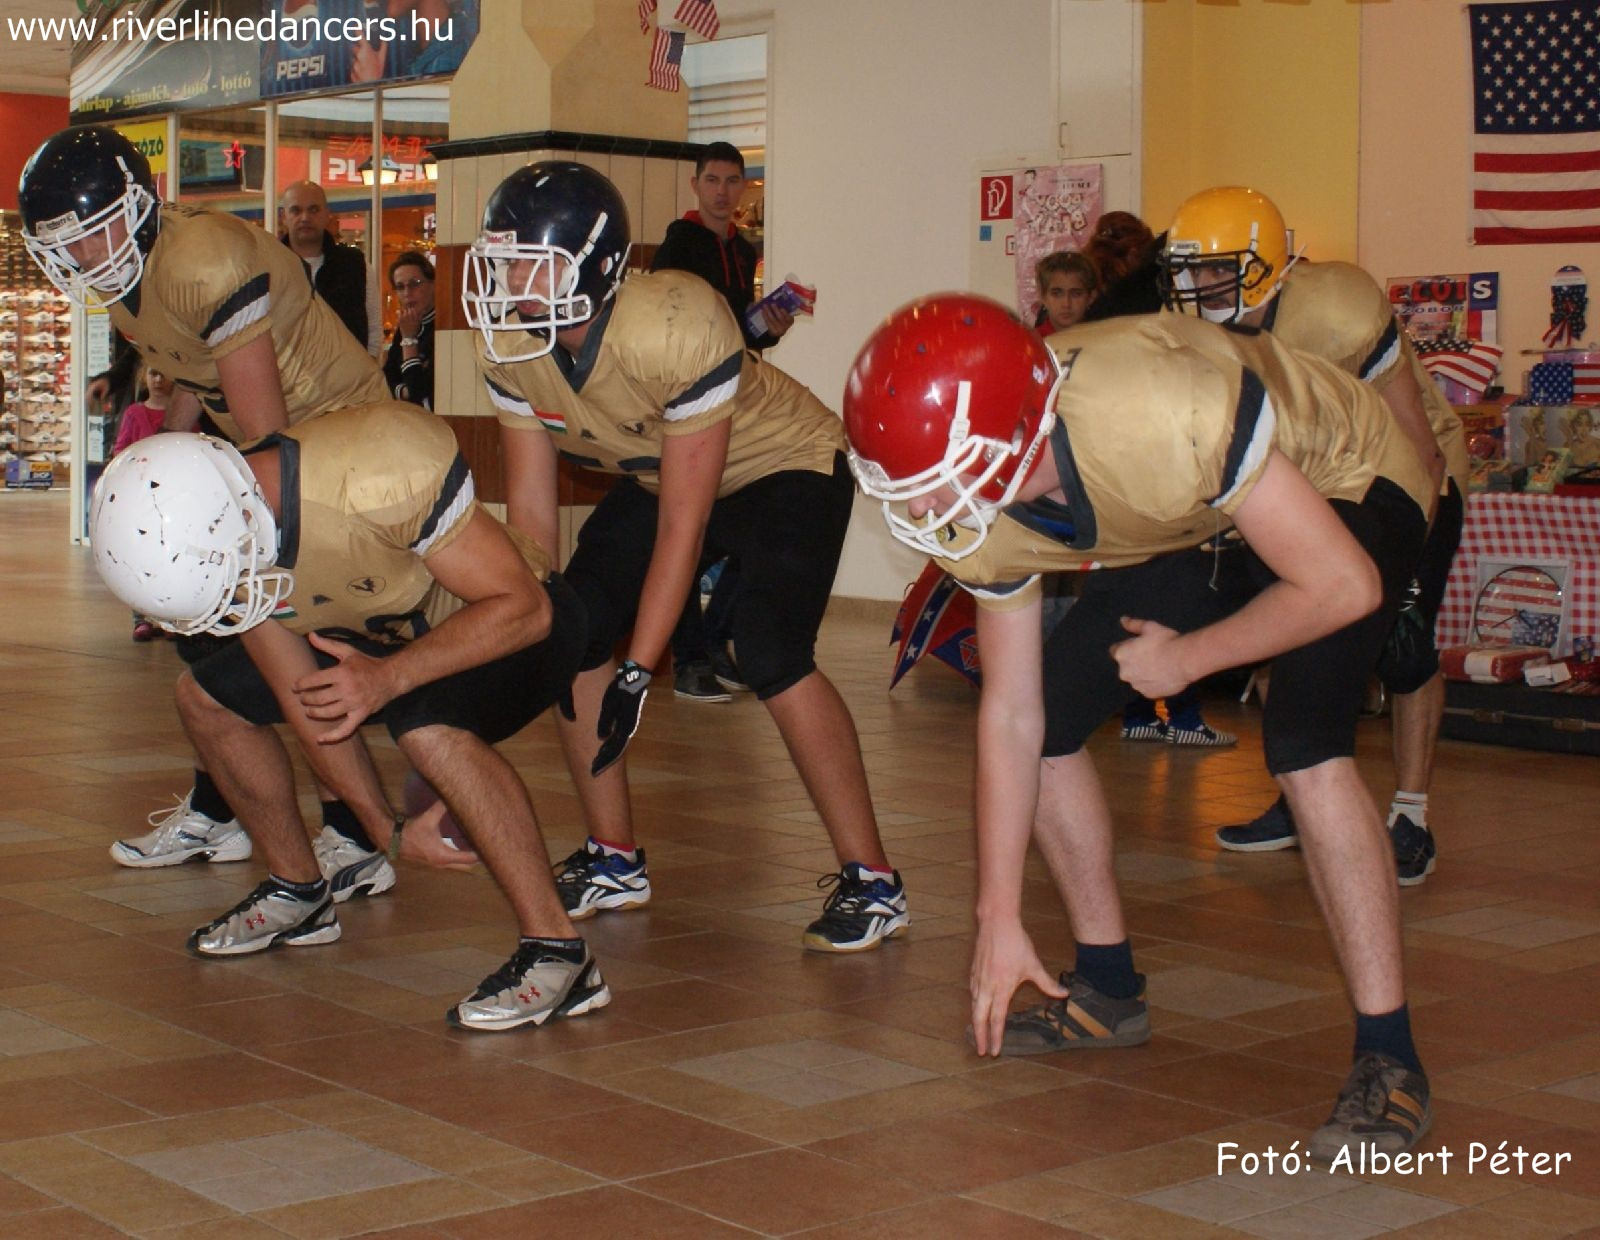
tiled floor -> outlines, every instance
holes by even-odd
[[[84,553],[65,546],[63,496],[0,494],[0,1237],[525,1236],[1220,1237],[1551,1237],[1600,1231],[1600,762],[1445,742],[1433,805],[1443,855],[1436,876],[1403,896],[1415,1022],[1439,1102],[1428,1150],[1453,1152],[1446,1172],[1375,1177],[1217,1174],[1219,1141],[1245,1152],[1284,1151],[1322,1120],[1349,1059],[1350,1020],[1297,854],[1221,855],[1210,831],[1266,804],[1254,712],[1217,702],[1212,719],[1246,737],[1238,751],[1194,753],[1096,738],[1120,827],[1119,871],[1157,1030],[1147,1048],[982,1064],[962,1042],[974,872],[969,810],[973,695],[944,668],[918,670],[890,696],[885,625],[831,619],[820,656],[856,712],[885,836],[910,888],[915,924],[907,938],[861,958],[821,958],[798,949],[832,856],[772,727],[753,700],[701,706],[654,694],[631,752],[636,803],[657,894],[649,909],[585,923],[616,997],[603,1014],[492,1037],[450,1032],[442,1012],[507,955],[512,927],[486,876],[405,871],[392,895],[346,906],[339,944],[217,963],[184,955],[184,935],[254,884],[251,864],[141,872],[116,869],[104,849],[186,788],[188,760],[169,701],[178,662],[167,646],[132,646],[127,615],[98,589]],[[581,823],[546,720],[507,747],[532,788],[554,854],[576,846]],[[1466,1171],[1470,1142],[1570,1155],[1558,1176]],[[1037,867],[1025,902],[1046,959],[1066,963],[1070,951],[1061,909]],[[1363,725],[1362,762],[1375,789],[1387,796],[1386,725]]]

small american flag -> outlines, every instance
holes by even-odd
[[[666,31],[657,29],[650,62],[648,85],[666,91],[675,92],[680,89],[681,82],[680,69],[685,39],[684,33],[679,31]]]
[[[683,0],[675,12],[676,21],[688,29],[693,30],[707,40],[715,39],[720,28],[720,22],[713,0]]]
[[[1600,242],[1600,0],[1541,0],[1533,3],[1472,4],[1468,6],[1474,89],[1473,240],[1480,244]]]
[[[1439,340],[1425,350],[1419,347],[1418,352],[1424,366],[1433,376],[1450,380],[1468,389],[1476,396],[1481,396],[1492,383],[1498,370],[1503,350],[1495,346],[1472,340]]]
[[[641,32],[648,32],[650,25],[650,18],[655,12],[657,8],[657,0],[638,0],[638,14],[641,28]]]

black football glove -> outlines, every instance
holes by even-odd
[[[596,777],[621,758],[629,741],[637,729],[651,679],[651,672],[631,660],[626,660],[619,666],[612,683],[606,690],[599,710],[597,734],[603,742],[592,764],[591,774]]]

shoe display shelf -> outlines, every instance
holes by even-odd
[[[22,247],[15,213],[0,213],[0,371],[4,376],[4,407],[0,411],[0,460],[7,488],[45,488],[62,483],[70,455],[73,420],[69,394],[70,308],[66,299],[44,281]]]

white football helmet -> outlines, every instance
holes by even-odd
[[[203,434],[163,433],[132,444],[111,461],[96,487],[90,515],[90,535],[95,565],[103,581],[121,601],[170,631],[185,635],[207,632],[225,635],[243,632],[265,621],[293,588],[292,573],[273,568],[277,553],[276,519],[242,457],[231,444]]]

